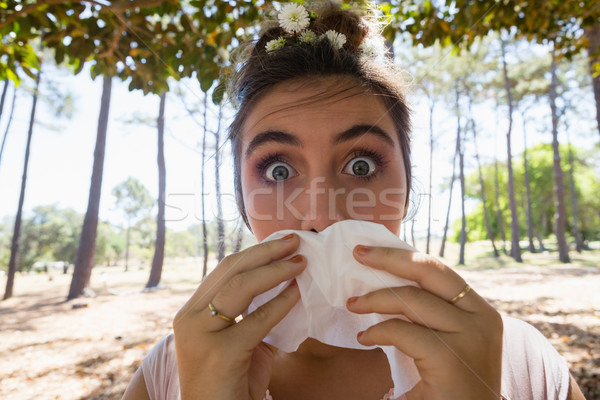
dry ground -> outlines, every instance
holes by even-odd
[[[172,317],[194,290],[201,274],[201,262],[192,260],[169,260],[162,275],[166,288],[152,292],[141,292],[148,275],[148,268],[133,267],[126,274],[121,267],[95,267],[92,278],[92,286],[98,296],[69,302],[64,302],[71,276],[56,273],[52,275],[16,275],[15,298],[0,303],[0,399],[119,399],[132,375],[153,344],[170,331]],[[498,261],[486,255],[484,248],[473,245],[468,250],[473,256],[467,260],[468,267],[459,267],[461,274],[502,312],[526,320],[540,329],[567,359],[588,400],[600,399],[600,251],[588,252],[580,256],[572,253],[574,261],[570,266],[557,263],[555,254],[525,255],[525,264],[517,265],[504,255]],[[456,248],[450,248],[449,259],[455,260]],[[5,278],[0,278],[1,288],[5,286]]]

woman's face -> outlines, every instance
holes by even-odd
[[[249,222],[256,238],[261,241],[275,231],[285,229],[321,231],[333,223],[347,219],[364,220],[383,224],[394,234],[399,235],[401,222],[406,213],[406,176],[402,153],[394,124],[379,96],[368,93],[347,78],[329,78],[318,82],[305,80],[291,81],[280,84],[259,99],[248,114],[242,130],[241,161],[241,178],[243,198]]]

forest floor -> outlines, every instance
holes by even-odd
[[[97,267],[93,270],[92,287],[97,296],[65,302],[71,277],[58,272],[47,274],[17,274],[13,298],[0,303],[0,398],[24,400],[31,399],[119,399],[144,356],[158,340],[170,332],[172,318],[196,288],[201,274],[201,260],[168,260],[163,271],[164,289],[148,292],[141,291],[149,274],[148,267],[133,267],[126,273],[122,267]],[[600,249],[580,254],[571,251],[572,264],[560,264],[555,253],[537,254],[524,253],[524,264],[517,264],[505,256],[495,259],[489,255],[483,243],[468,246],[467,267],[456,267],[460,274],[502,313],[526,320],[538,328],[567,360],[572,371],[588,400],[600,400]],[[448,260],[456,260],[456,247],[450,246]],[[6,277],[1,277],[0,287],[4,288]]]

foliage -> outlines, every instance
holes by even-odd
[[[140,181],[130,176],[127,180],[119,184],[113,188],[112,193],[116,200],[115,203],[116,207],[122,210],[129,223],[135,220],[141,214],[148,213],[154,204],[154,200],[145,186]]]
[[[582,33],[583,29],[597,25],[600,10],[588,1],[524,0],[507,0],[503,1],[489,0],[445,0],[441,2],[414,0],[399,2],[392,2],[402,4],[398,12],[394,14],[395,20],[393,24],[399,31],[408,31],[416,42],[429,46],[438,41],[444,46],[464,43],[468,46],[474,43],[475,38],[485,36],[491,32],[516,31],[520,37],[540,43],[551,41],[568,57],[578,53],[586,43]]]
[[[553,153],[551,144],[539,144],[527,149],[533,210],[532,216],[534,227],[544,238],[553,233],[552,223],[555,210],[553,195]],[[599,176],[600,162],[594,150],[578,149],[573,148],[575,178],[578,201],[580,227],[583,237],[587,239],[597,238],[597,211],[600,207],[600,200],[597,195],[600,191],[600,180]],[[480,188],[477,175],[472,173],[466,180],[466,190],[469,197],[479,201],[475,208],[467,217],[467,223],[470,240],[487,240],[483,218],[483,205],[480,201]],[[515,178],[515,193],[520,212],[521,232],[526,232],[525,203],[526,196],[525,192],[523,163],[522,156],[513,162]],[[510,214],[508,208],[508,198],[506,188],[506,164],[500,168],[500,206],[503,211],[505,227],[509,222]],[[494,193],[494,164],[483,165],[484,185],[487,193]],[[497,216],[492,198],[487,200],[486,206],[491,219],[493,232],[496,238],[499,237]],[[572,208],[569,184],[565,185],[566,192],[565,199],[569,216]],[[568,146],[560,146],[561,160],[568,160]],[[459,226],[454,231],[453,240],[458,240]],[[564,171],[569,170],[565,164]],[[571,227],[567,225],[567,230],[570,231]]]
[[[20,256],[17,270],[24,271],[30,270],[35,262],[67,261],[70,265],[74,263],[78,244],[83,215],[70,208],[60,208],[56,205],[47,205],[34,208],[31,216],[23,220],[22,231],[20,242]],[[122,253],[124,246],[124,238],[116,233],[107,222],[101,222],[98,227],[96,261],[101,262],[113,260]],[[10,252],[10,242],[12,235],[12,226],[9,220],[4,220],[0,225],[0,265],[3,269],[8,263]]]

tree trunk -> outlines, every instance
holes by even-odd
[[[549,95],[552,119],[552,134],[553,136],[552,145],[554,156],[554,162],[553,166],[554,176],[555,212],[554,222],[555,234],[558,242],[559,258],[560,262],[569,263],[570,261],[565,234],[566,226],[566,209],[564,199],[564,194],[565,190],[563,180],[564,175],[561,165],[561,161],[559,149],[558,134],[558,115],[556,103],[557,93],[557,83],[556,66],[555,51],[553,48],[552,53],[551,76],[551,83],[549,89]]]
[[[2,143],[0,147],[0,161],[1,163],[2,155],[4,150],[7,137],[13,118],[16,100],[16,94],[17,92],[16,87],[13,92],[13,97],[11,106],[11,110],[7,122],[5,130],[3,137]]]
[[[205,188],[205,179],[206,147],[206,139],[208,127],[207,120],[208,95],[204,92],[203,128],[202,151],[202,159],[201,182],[201,193],[202,197],[201,206],[202,221],[203,253],[203,270],[202,277],[203,279],[207,276],[208,252],[208,238],[205,213],[205,201],[206,197]]]
[[[498,226],[499,231],[502,242],[503,253],[507,256],[506,244],[505,246],[506,241],[506,237],[504,228],[503,213],[499,201],[500,194],[499,189],[499,174],[498,161],[496,157],[494,165],[495,169],[495,178],[494,182],[495,186],[495,203],[497,216]]]
[[[534,233],[538,241],[539,247],[539,251],[542,252],[546,251],[546,249],[543,243],[543,238],[541,234],[539,229],[534,229]]]
[[[94,265],[94,259],[101,192],[106,139],[108,124],[112,80],[111,76],[104,75],[103,80],[103,88],[101,98],[101,104],[98,123],[93,165],[89,195],[88,205],[82,228],[71,284],[67,300],[73,299],[83,295],[88,288],[90,282],[91,272]]]
[[[20,238],[20,234],[22,218],[22,213],[24,201],[27,178],[28,165],[30,154],[31,141],[35,122],[35,118],[41,75],[41,71],[38,71],[36,78],[36,84],[33,96],[33,100],[29,124],[26,146],[23,170],[21,186],[17,212],[16,216],[11,244],[11,251],[8,268],[8,272],[6,286],[3,301],[13,296],[14,280],[19,257]]]
[[[5,78],[4,82],[4,86],[2,92],[2,93],[0,96],[0,119],[3,113],[4,106],[6,95],[8,89],[9,83],[9,79],[7,78]]]
[[[236,237],[233,248],[233,253],[239,253],[242,247],[243,239],[244,224],[240,222],[236,235]]]
[[[449,224],[450,210],[451,210],[453,187],[456,177],[455,175],[456,161],[459,149],[458,142],[455,148],[455,153],[453,159],[453,164],[452,175],[450,183],[450,188],[448,204],[445,222],[441,246],[439,252],[439,257],[444,257],[446,240],[447,238],[447,232]]]
[[[508,187],[509,199],[511,214],[511,256],[518,262],[522,262],[521,252],[519,243],[520,239],[519,224],[514,189],[514,181],[512,165],[511,139],[513,119],[513,105],[512,92],[510,87],[510,83],[508,75],[504,41],[501,41],[503,69],[505,87],[507,94],[509,124],[506,136],[507,144]]]
[[[157,151],[158,181],[159,190],[158,197],[157,228],[155,243],[155,248],[150,275],[145,288],[153,288],[159,285],[161,277],[164,259],[164,252],[166,235],[165,216],[166,182],[166,172],[164,152],[164,122],[165,114],[166,92],[160,96],[159,113],[157,120],[157,138],[158,136]]]
[[[130,239],[131,222],[128,220],[127,224],[126,237],[126,243],[125,262],[125,266],[124,271],[127,272],[128,270],[129,253]]]
[[[476,130],[475,124],[474,120],[471,120],[471,126],[473,135],[475,151],[475,155],[477,163],[478,169],[478,174],[480,186],[481,194],[481,198],[483,205],[484,220],[485,222],[488,239],[490,240],[493,249],[494,257],[499,257],[499,253],[495,245],[494,240],[493,234],[489,217],[486,204],[487,204],[487,199],[485,191],[485,188],[478,149]]]
[[[534,233],[533,224],[532,212],[531,195],[531,190],[528,167],[527,148],[527,136],[525,114],[523,111],[522,116],[523,131],[524,147],[523,155],[524,169],[524,180],[526,191],[526,214],[527,221],[528,249],[531,253],[535,253],[536,251],[533,240]]]
[[[410,231],[412,247],[416,248],[416,245],[414,233],[415,219],[413,219],[415,218],[411,219],[411,227]]]
[[[216,193],[217,215],[217,262],[220,263],[225,256],[225,233],[223,217],[222,203],[220,181],[220,141],[222,112],[222,105],[219,106],[218,121],[218,126],[214,134],[215,138],[215,187]]]
[[[426,250],[426,254],[430,254],[430,247],[431,225],[432,199],[432,180],[433,158],[433,148],[434,144],[433,129],[433,116],[435,103],[432,99],[430,109],[429,122],[430,138],[429,171],[429,185],[428,218],[427,231]]]
[[[569,172],[569,175],[571,194],[572,220],[573,218],[572,228],[572,232],[575,239],[576,245],[576,251],[580,253],[586,247],[584,243],[580,232],[578,220],[578,198],[577,194],[575,181],[574,176],[574,161],[572,149],[568,134],[568,127],[567,130]]]
[[[598,131],[600,134],[600,74],[595,74],[596,69],[594,64],[600,63],[600,25],[596,25],[596,26],[586,29],[585,34],[589,41],[588,51],[589,55],[589,67],[592,78],[592,87],[593,89],[596,107],[596,115]]]
[[[456,94],[456,101],[455,103],[457,115],[457,145],[459,160],[459,173],[461,193],[461,222],[460,245],[459,259],[458,264],[463,266],[465,263],[465,249],[467,237],[466,232],[466,223],[465,200],[465,187],[464,164],[464,147],[462,142],[460,104],[459,105],[460,95],[458,87],[455,88]]]

